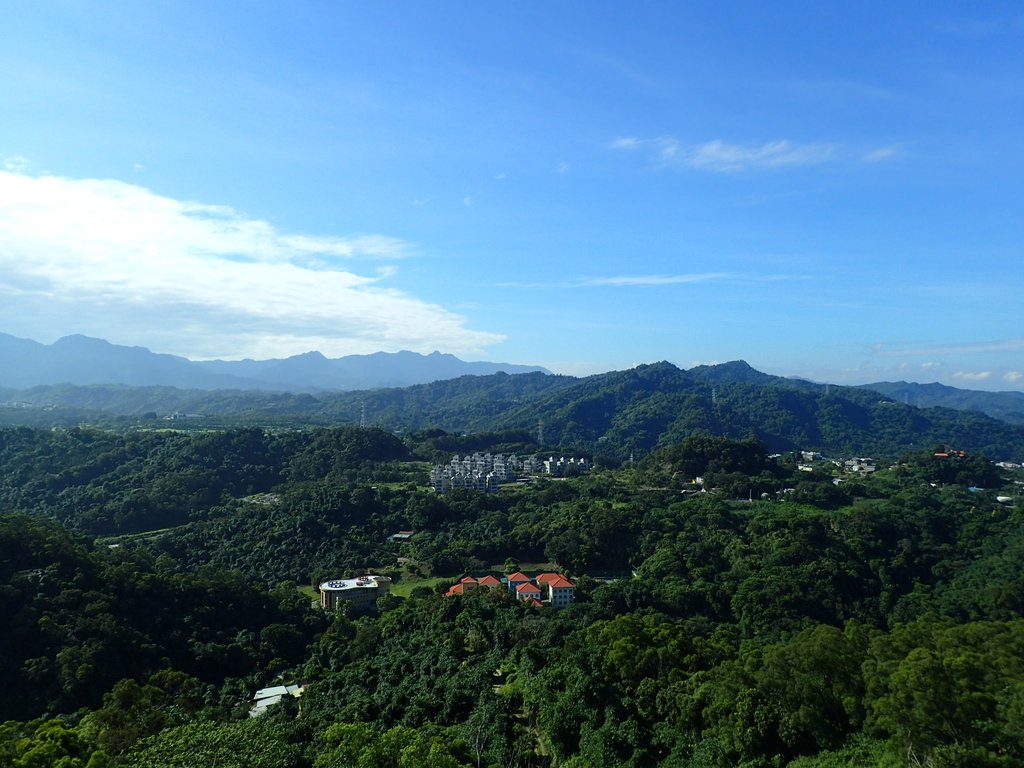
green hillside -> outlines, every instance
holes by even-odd
[[[974,411],[935,407],[919,409],[864,388],[823,385],[766,375],[739,361],[684,371],[666,362],[582,378],[541,374],[467,376],[413,387],[320,395],[230,391],[202,392],[161,388],[93,387],[52,387],[7,394],[12,400],[59,407],[51,411],[9,408],[0,410],[0,422],[42,424],[50,412],[56,424],[75,423],[70,414],[79,413],[82,421],[110,420],[121,425],[158,425],[162,416],[177,412],[197,417],[174,421],[176,428],[207,428],[211,426],[363,423],[401,434],[435,427],[454,433],[513,430],[543,431],[544,445],[550,450],[589,452],[612,463],[639,456],[694,434],[710,434],[740,439],[755,436],[775,451],[806,449],[837,455],[897,456],[907,451],[943,444],[1005,460],[1024,461],[1024,426],[1013,425]]]

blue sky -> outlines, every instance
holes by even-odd
[[[540,365],[577,376],[666,359],[683,367],[742,358],[763,371],[845,384],[900,379],[983,389],[1024,390],[1024,8],[1018,3],[677,3],[673,2],[359,3],[15,2],[0,12],[0,331],[45,342],[76,332],[195,358],[281,357],[317,348],[329,356],[404,349]]]

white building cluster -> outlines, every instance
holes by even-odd
[[[484,492],[495,492],[499,484],[513,482],[525,475],[534,474],[540,471],[542,464],[533,456],[521,459],[514,454],[494,454],[477,452],[469,456],[461,457],[455,455],[447,465],[435,465],[431,472],[431,484],[437,492],[445,492],[456,489],[466,489]]]
[[[588,471],[590,466],[587,462],[585,458],[579,458],[573,457],[567,458],[563,456],[556,459],[552,456],[543,461],[544,473],[557,477],[565,475],[570,469],[574,468],[576,472],[581,474]]]
[[[499,484],[514,482],[523,477],[542,473],[557,477],[575,473],[579,474],[589,471],[590,466],[585,458],[551,456],[543,461],[532,455],[521,459],[514,454],[494,454],[478,452],[464,457],[454,456],[447,465],[435,465],[431,472],[431,484],[437,492],[445,492],[456,489],[465,489],[483,492],[495,492]]]

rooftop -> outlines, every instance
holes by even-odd
[[[363,575],[356,578],[332,580],[321,583],[319,587],[321,592],[350,590],[363,588],[374,589],[378,588],[379,584],[388,583],[391,581],[386,577],[374,575]]]

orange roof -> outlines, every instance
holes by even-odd
[[[557,573],[549,573],[545,572],[547,573],[542,573],[537,576],[537,583],[546,583],[562,578],[562,575]]]
[[[491,575],[486,575],[477,581],[479,585],[488,586],[499,586],[502,584],[498,579]]]
[[[464,594],[465,589],[463,584],[459,583],[450,587],[448,591],[445,594],[445,596],[450,596]]]
[[[544,604],[538,600],[531,597],[524,600],[523,602],[528,605],[534,607],[543,607]]]
[[[461,584],[476,584],[479,582],[473,577],[468,575],[459,580]]]
[[[509,583],[516,582],[530,581],[532,579],[525,574],[521,572],[517,572],[512,574],[507,577]]]
[[[531,594],[539,594],[540,590],[534,585],[528,582],[527,583],[519,584],[516,589],[517,593],[522,594],[530,593]]]
[[[576,586],[565,577],[559,574],[557,578],[546,583],[553,589],[558,588],[573,588]]]

